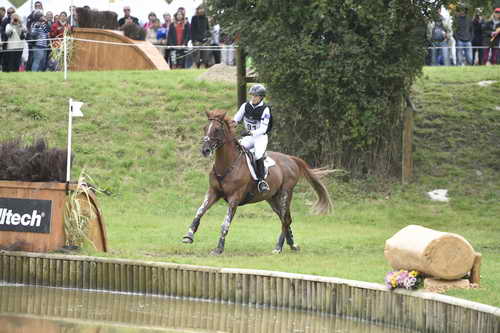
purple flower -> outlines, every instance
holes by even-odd
[[[391,290],[396,288],[415,289],[420,281],[416,277],[412,276],[415,274],[410,274],[410,272],[405,270],[401,270],[397,271],[394,271],[387,273],[384,279],[385,284],[387,288]]]

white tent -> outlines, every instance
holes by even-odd
[[[191,18],[195,14],[195,10],[202,2],[202,0],[173,0],[170,5],[164,0],[67,0],[63,1],[59,0],[41,0],[43,5],[44,11],[51,11],[56,14],[62,11],[69,12],[69,8],[72,4],[78,7],[87,5],[93,9],[104,10],[110,10],[116,12],[120,19],[123,15],[123,6],[131,6],[131,15],[137,17],[142,22],[146,22],[149,13],[154,12],[162,21],[162,15],[167,12],[173,15],[179,7],[185,7],[187,18]],[[35,0],[27,0],[17,11],[21,17],[27,17],[32,11],[31,7]]]
[[[10,7],[14,7],[15,9],[15,6],[11,4],[8,0],[0,0],[0,7],[5,7],[5,9],[8,9]]]

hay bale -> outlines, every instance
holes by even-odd
[[[392,237],[386,241],[384,253],[386,258],[394,269],[416,270],[434,277],[446,280],[455,280],[463,277],[472,269],[476,254],[469,242],[459,235],[451,233],[441,232],[415,225],[409,225],[398,232]]]

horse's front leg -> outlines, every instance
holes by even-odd
[[[183,237],[182,241],[189,244],[194,242],[194,235],[198,228],[202,217],[210,207],[220,199],[220,196],[214,191],[209,190],[205,196],[205,198],[202,204],[199,208],[193,220],[191,225],[188,230],[187,234]]]
[[[223,253],[225,244],[225,237],[227,236],[229,229],[230,225],[235,214],[238,206],[238,202],[234,201],[229,201],[229,205],[225,219],[221,226],[221,232],[218,244],[218,246],[214,249],[211,252],[212,255],[219,255]]]

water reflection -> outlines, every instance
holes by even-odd
[[[0,332],[13,333],[35,332],[46,333],[75,333],[148,332],[152,331],[169,332],[218,332],[259,333],[294,332],[298,333],[335,332],[366,333],[396,333],[404,331],[318,314],[292,310],[246,306],[150,296],[27,286],[0,285]]]

